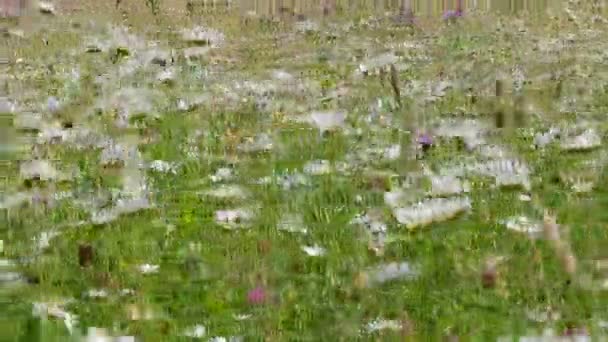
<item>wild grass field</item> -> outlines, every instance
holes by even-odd
[[[277,20],[241,16],[230,11],[187,14],[181,6],[162,4],[156,16],[141,2],[87,4],[81,11],[68,10],[67,2],[15,22],[3,22],[6,64],[0,65],[0,110],[3,114],[3,220],[0,226],[0,341],[355,341],[364,340],[459,341],[604,341],[608,327],[608,186],[606,182],[608,85],[606,21],[592,5],[572,2],[555,15],[527,14],[504,15],[472,10],[445,18],[405,18],[359,12],[331,16]]]

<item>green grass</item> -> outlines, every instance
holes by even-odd
[[[582,154],[566,154],[551,146],[543,153],[530,149],[531,138],[521,135],[491,138],[510,147],[533,168],[533,203],[519,201],[520,191],[491,189],[489,179],[474,179],[471,211],[454,219],[411,231],[399,225],[391,216],[380,192],[368,190],[361,171],[349,177],[336,173],[310,177],[311,185],[283,191],[278,184],[255,185],[253,179],[300,169],[309,160],[324,159],[337,163],[351,153],[364,151],[373,142],[396,145],[403,134],[395,128],[376,128],[362,121],[376,97],[392,98],[389,86],[381,87],[377,79],[350,80],[359,62],[352,62],[355,47],[368,50],[372,56],[389,44],[407,40],[426,44],[422,53],[432,58],[430,62],[412,62],[412,67],[400,75],[403,80],[436,80],[440,68],[450,77],[465,77],[457,63],[470,63],[469,52],[478,51],[480,64],[495,59],[494,68],[504,70],[518,58],[531,62],[532,37],[505,37],[473,20],[448,27],[438,25],[430,42],[422,31],[357,28],[339,35],[335,42],[316,36],[297,35],[291,40],[280,40],[279,32],[254,24],[239,37],[237,21],[230,17],[210,20],[227,34],[228,45],[214,54],[239,60],[235,67],[201,83],[184,74],[184,82],[173,88],[158,86],[171,99],[177,99],[195,82],[194,92],[203,93],[214,84],[267,77],[269,69],[280,68],[322,87],[333,89],[341,80],[350,82],[351,95],[322,105],[320,93],[313,96],[287,92],[274,100],[311,109],[344,108],[349,112],[348,123],[365,130],[360,139],[340,131],[322,136],[305,124],[279,123],[279,115],[256,110],[249,102],[237,105],[208,104],[188,113],[166,112],[158,120],[142,120],[141,129],[158,135],[160,140],[140,147],[144,160],[182,162],[176,175],[146,171],[156,207],[101,225],[65,226],[90,217],[86,211],[67,199],[50,210],[33,207],[11,210],[0,232],[6,259],[31,256],[31,237],[54,227],[63,231],[35,261],[20,270],[39,283],[6,292],[2,305],[7,341],[66,340],[67,332],[60,321],[31,319],[31,302],[64,297],[77,298],[67,309],[79,316],[79,327],[115,327],[121,334],[138,336],[145,341],[182,341],[181,332],[196,324],[204,324],[210,336],[244,335],[245,340],[309,341],[373,339],[400,340],[402,332],[387,332],[358,336],[365,323],[378,317],[409,321],[413,325],[412,340],[437,340],[446,335],[460,335],[464,340],[487,341],[506,334],[528,334],[551,325],[561,332],[568,325],[585,326],[600,337],[598,321],[605,320],[606,292],[587,289],[582,280],[593,272],[587,261],[606,257],[608,186],[602,173],[592,194],[574,195],[563,184],[550,181],[563,169],[577,170],[583,160],[599,160],[604,150]],[[116,138],[126,133],[111,126],[112,113],[84,118],[96,96],[90,78],[113,67],[108,54],[56,57],[78,46],[81,31],[66,36],[58,19],[49,23],[59,29],[23,40],[10,39],[16,55],[33,67],[12,64],[10,72],[20,77],[28,89],[36,89],[40,95],[33,99],[43,103],[50,94],[72,101],[60,114],[61,119],[89,126]],[[569,239],[580,264],[576,279],[568,278],[547,241],[535,241],[506,229],[497,220],[520,215],[542,218],[542,207],[555,211],[559,223],[569,227]],[[122,186],[120,176],[97,166],[99,151],[78,151],[61,145],[49,147],[48,158],[61,161],[60,167],[77,165],[82,175],[72,183],[58,187],[80,193]],[[417,264],[422,272],[415,280],[398,280],[367,289],[356,287],[355,275],[371,266],[403,259]],[[371,208],[381,208],[390,236],[383,257],[370,253],[366,236],[349,222],[354,216]],[[214,186],[208,177],[224,166],[233,167],[237,178],[232,183],[241,184],[251,192],[250,197],[239,201],[207,199],[199,193]],[[259,209],[248,230],[226,231],[213,220],[216,210],[254,204]],[[463,94],[456,90],[420,112],[429,123],[467,105]],[[265,153],[241,154],[235,148],[242,139],[265,131],[273,137],[275,150]],[[424,160],[435,167],[468,155],[454,142],[436,146]],[[482,288],[480,273],[484,260],[493,255],[505,256],[495,288]],[[299,213],[310,232],[304,235],[277,230],[277,224],[285,213]],[[526,310],[548,307],[562,314],[557,323],[534,323],[526,315]],[[272,298],[264,305],[254,306],[247,303],[247,292],[262,282]],[[153,309],[157,318],[147,321],[130,320],[126,310],[130,303]],[[589,110],[601,118],[601,132],[606,135],[605,94],[596,93]],[[78,245],[89,242],[95,252],[91,267],[79,267]],[[368,161],[365,168],[402,173],[400,161]],[[79,65],[83,79],[71,89],[59,70]],[[299,246],[316,244],[327,248],[326,256],[308,257]],[[141,275],[136,267],[145,263],[161,265],[159,274]],[[89,298],[81,294],[101,287],[111,292],[109,298]],[[399,121],[410,117],[409,108],[382,113]],[[22,188],[14,168],[9,181],[9,189]],[[197,145],[200,155],[189,159],[184,146]],[[534,128],[546,127],[551,122],[544,116],[532,123]],[[289,104],[279,113],[288,117],[300,111]],[[135,295],[120,297],[117,293],[124,288],[134,289]],[[148,76],[138,75],[122,84],[145,81]],[[192,143],[188,140],[197,129],[204,133]],[[252,314],[248,320],[234,320],[240,314]],[[575,32],[573,27],[562,23],[561,30]],[[588,82],[590,87],[605,81],[599,78]],[[49,47],[39,43],[43,35],[49,40]],[[541,97],[528,99],[532,102],[551,101]],[[47,72],[47,63],[55,64],[55,71]],[[200,244],[200,249],[189,250],[190,243]],[[527,65],[532,72],[545,66]],[[182,42],[171,40],[169,44],[180,47]]]

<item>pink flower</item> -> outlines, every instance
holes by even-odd
[[[264,288],[260,286],[257,287],[249,291],[248,294],[247,298],[249,303],[252,304],[263,304],[266,300],[266,296],[267,298],[266,292]]]

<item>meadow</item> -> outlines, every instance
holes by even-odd
[[[499,13],[481,8],[445,15],[408,17],[361,8],[323,15],[262,16],[233,9],[189,8],[178,1],[71,4],[62,0],[56,8],[44,1],[20,20],[1,20],[4,63],[0,64],[0,112],[3,120],[0,249],[0,341],[352,341],[364,340],[459,341],[604,341],[608,327],[608,219],[607,132],[608,86],[606,21],[601,8],[572,1],[550,12]]]

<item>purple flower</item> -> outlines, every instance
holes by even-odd
[[[432,136],[426,133],[418,133],[417,137],[416,138],[416,143],[421,146],[424,147],[428,147],[432,145],[433,144],[433,140]]]
[[[416,141],[417,157],[422,158],[424,157],[424,153],[428,151],[433,145],[433,140],[432,136],[426,133],[418,133],[416,137]]]
[[[445,12],[444,11],[443,18],[445,20],[449,20],[464,16],[461,10],[449,10]]]
[[[260,286],[257,287],[249,291],[248,294],[247,298],[249,303],[252,304],[256,305],[263,304],[266,300],[266,292],[264,288]]]

